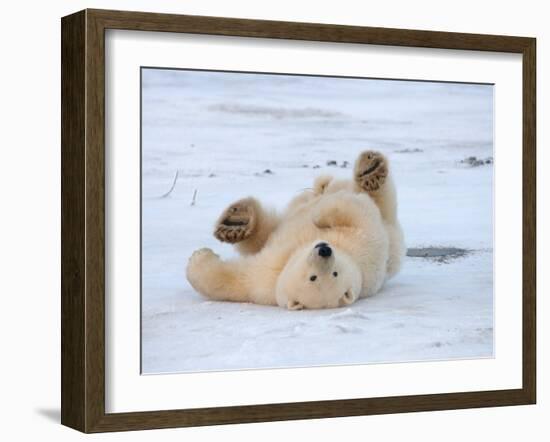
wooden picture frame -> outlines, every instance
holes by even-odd
[[[86,432],[97,432],[333,417],[528,404],[536,403],[536,145],[536,41],[532,38],[302,23],[100,10],[85,10],[62,18],[62,349],[62,424]],[[523,81],[523,344],[522,354],[523,385],[518,389],[355,399],[124,413],[105,413],[105,91],[105,29],[152,31],[378,45],[517,53],[522,55]]]

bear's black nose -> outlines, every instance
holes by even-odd
[[[325,247],[329,245],[325,242],[318,242],[320,243],[316,244],[315,248],[319,248],[325,246]]]
[[[326,258],[330,257],[332,254],[332,249],[327,245],[323,245],[319,247],[319,251],[318,253],[320,257]]]

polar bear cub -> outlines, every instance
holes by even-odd
[[[313,189],[304,191],[292,200],[284,212],[279,214],[264,208],[257,199],[249,197],[236,202],[223,211],[216,224],[214,234],[219,241],[234,244],[240,254],[239,258],[224,261],[210,249],[196,250],[189,260],[186,273],[189,281],[196,290],[208,298],[223,301],[250,302],[285,307],[291,310],[333,308],[353,304],[357,299],[375,294],[386,280],[398,272],[405,252],[403,233],[397,218],[396,192],[387,158],[377,151],[365,151],[356,159],[352,180],[339,180],[329,176],[320,176],[315,180]]]

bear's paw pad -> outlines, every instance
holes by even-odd
[[[255,224],[255,220],[256,216],[254,206],[250,200],[242,200],[229,206],[222,214],[215,228],[214,235],[219,241],[230,243],[237,243],[246,239],[252,234]]]
[[[381,153],[374,151],[366,151],[361,154],[356,163],[355,168],[355,178],[360,187],[367,192],[378,190],[384,183],[388,174],[387,160],[385,158]]]

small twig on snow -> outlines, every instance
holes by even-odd
[[[196,202],[196,198],[198,190],[196,189],[195,188],[193,195],[192,200],[190,205],[193,206],[194,206]]]
[[[179,170],[177,170],[171,187],[168,192],[161,196],[160,198],[165,198],[169,196],[175,188],[179,173]]]

